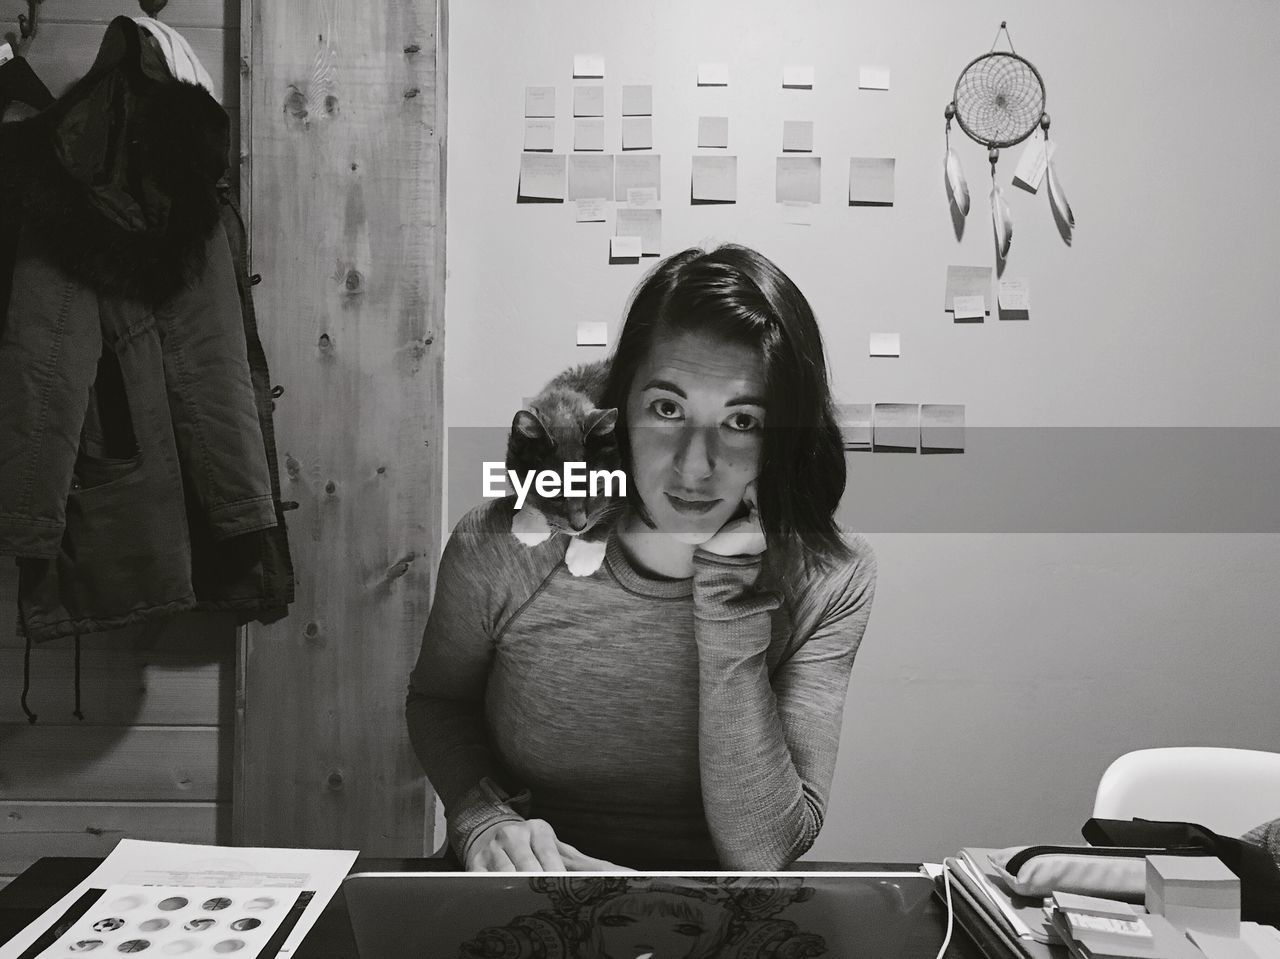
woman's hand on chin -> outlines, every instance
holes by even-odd
[[[748,509],[747,516],[730,520],[708,540],[700,545],[698,549],[714,554],[724,556],[752,556],[764,553],[766,546],[765,535],[760,522],[756,499],[756,484],[753,480],[744,490],[743,503]]]

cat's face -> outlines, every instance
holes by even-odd
[[[514,418],[508,444],[506,467],[523,476],[529,471],[549,471],[562,475],[565,462],[586,463],[585,470],[621,470],[621,458],[614,428],[617,417],[617,409],[596,409],[577,394],[564,397],[553,397],[538,408],[519,411]],[[525,503],[538,507],[554,530],[576,536],[588,531],[608,513],[623,502],[619,496],[551,497],[539,495],[534,487],[530,487]],[[613,492],[619,492],[617,482]]]

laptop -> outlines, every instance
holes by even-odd
[[[349,874],[342,886],[360,959],[521,959],[525,957],[613,959],[684,959],[689,956],[734,958],[791,956],[870,957],[889,959],[905,954],[908,941],[932,906],[933,882],[916,872],[644,873],[503,874],[499,873],[365,873]]]

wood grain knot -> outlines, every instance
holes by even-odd
[[[332,480],[328,480],[325,484],[324,489],[326,494],[333,495],[336,491],[336,483]]]
[[[319,632],[319,628],[316,622],[312,621],[307,624],[304,630],[304,633],[307,638],[313,638],[317,636]]]
[[[330,771],[327,777],[327,784],[330,789],[336,791],[340,790],[344,787],[345,781],[343,774],[340,770],[335,769]]]
[[[322,333],[319,338],[318,343],[318,348],[321,354],[327,356],[332,354],[334,348],[332,340],[328,333]]]
[[[349,295],[356,295],[364,292],[365,282],[363,274],[359,271],[353,268],[348,270],[343,279],[343,288],[345,293]]]
[[[403,95],[405,99],[411,99],[417,97],[421,90],[415,87],[405,90]]]
[[[283,103],[283,111],[298,120],[306,120],[309,114],[307,106],[307,97],[296,85],[290,84]]]
[[[421,49],[420,45],[414,43],[406,46],[404,49],[405,54],[412,55],[419,53]]]
[[[291,480],[297,480],[300,473],[300,463],[290,454],[286,452],[285,462],[287,474]]]

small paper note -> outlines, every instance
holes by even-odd
[[[877,450],[917,450],[919,441],[919,407],[915,404],[876,403],[873,412],[873,448]]]
[[[845,450],[864,450],[872,448],[872,418],[873,410],[871,404],[837,404],[837,417]]]
[[[660,200],[660,168],[661,154],[618,155],[615,160],[615,200],[622,202],[627,201],[627,191],[634,188],[652,188]]]
[[[573,117],[604,117],[604,89],[603,85],[588,84],[573,86]]]
[[[623,116],[647,116],[652,114],[652,85],[623,85],[622,90],[622,107],[621,112]]]
[[[707,62],[698,64],[697,81],[697,86],[727,86],[729,82],[729,71],[727,63],[717,62]]]
[[[783,79],[782,84],[784,88],[812,88],[814,84],[814,67],[810,65],[784,65],[783,70]]]
[[[820,202],[821,183],[821,157],[778,157],[776,161],[776,202],[797,202],[816,203]]]
[[[555,86],[525,86],[525,117],[534,118],[555,117]]]
[[[870,333],[869,356],[900,357],[900,333],[876,333]]]
[[[633,117],[622,117],[621,128],[622,150],[652,149],[653,141],[652,118],[648,116],[637,116]]]
[[[573,62],[573,78],[603,78],[605,74],[605,61],[602,54],[575,54]]]
[[[953,299],[954,320],[982,319],[985,314],[985,298],[981,295],[957,295]]]
[[[581,346],[607,346],[607,322],[592,322],[578,322],[577,327],[576,345]]]
[[[736,172],[736,156],[693,156],[692,163],[691,199],[695,201],[736,202],[737,183]]]
[[[1024,278],[1013,278],[1008,277],[999,279],[998,290],[998,303],[1002,319],[1029,319],[1030,303],[1029,279]]]
[[[661,210],[654,208],[637,208],[619,207],[616,214],[616,234],[624,236],[633,235],[641,237],[641,254],[647,256],[657,256],[661,254]]]
[[[892,205],[894,201],[894,190],[895,158],[880,158],[854,157],[850,159],[849,200],[850,205]]]
[[[1013,183],[1033,193],[1037,192],[1046,172],[1048,160],[1051,159],[1056,148],[1056,143],[1050,141],[1046,147],[1046,142],[1042,137],[1033,135],[1023,148],[1013,175]]]
[[[642,238],[637,235],[611,236],[610,254],[613,259],[639,259],[642,254]]]
[[[587,156],[574,154],[568,157],[568,199],[573,200],[602,197],[606,198],[614,196],[614,159],[613,155]]]
[[[627,189],[625,201],[628,206],[635,208],[645,208],[656,207],[658,203],[658,191],[656,187],[632,187]]]
[[[526,119],[525,124],[524,150],[550,152],[554,150],[555,123],[554,119]]]
[[[604,119],[586,117],[574,119],[574,151],[603,151],[605,136]]]
[[[813,148],[813,134],[814,126],[813,121],[803,120],[784,120],[782,148],[783,152],[811,152]]]
[[[779,204],[783,212],[784,222],[788,224],[810,226],[813,222],[813,211],[815,203],[787,201]]]
[[[958,295],[980,295],[985,302],[990,293],[993,267],[982,267],[949,265],[947,269],[944,311],[954,310],[954,297]]]
[[[923,404],[920,408],[920,445],[922,450],[964,451],[964,442],[965,405],[961,404]]]
[[[698,146],[704,148],[728,148],[728,117],[718,116],[703,116],[699,118],[698,135]]]
[[[890,86],[890,71],[888,67],[862,65],[859,70],[859,89],[888,90]]]
[[[565,200],[565,186],[566,156],[561,154],[522,153],[519,189],[519,196],[527,198]]]
[[[602,197],[585,197],[576,200],[576,222],[604,222],[606,218],[606,199]]]

